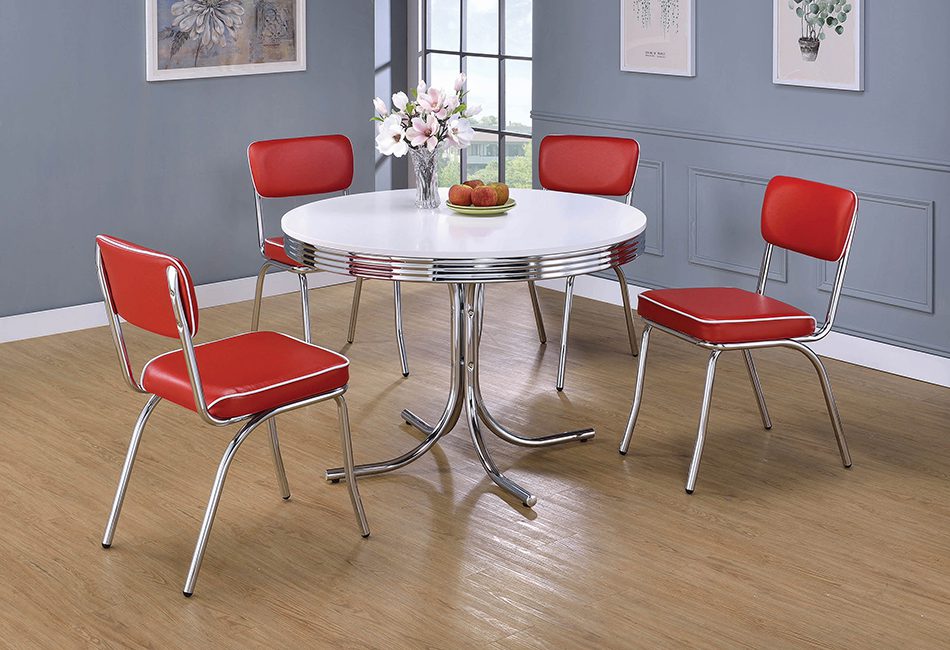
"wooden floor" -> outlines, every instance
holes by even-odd
[[[853,470],[842,469],[813,368],[790,350],[762,352],[758,364],[776,427],[763,431],[740,354],[722,357],[698,491],[687,497],[683,488],[696,428],[706,353],[661,334],[654,335],[643,411],[629,456],[616,453],[634,384],[635,362],[627,350],[621,308],[576,299],[566,392],[555,393],[560,294],[541,292],[551,343],[538,347],[525,287],[489,287],[483,350],[483,390],[496,415],[521,432],[533,434],[593,425],[595,440],[546,450],[514,448],[491,436],[489,443],[500,467],[540,496],[533,513],[499,491],[481,470],[463,423],[427,457],[398,472],[359,483],[373,535],[362,540],[343,485],[328,485],[321,473],[341,460],[334,409],[329,403],[280,417],[282,443],[293,499],[280,500],[264,434],[250,438],[232,467],[194,599],[186,600],[180,592],[217,463],[233,431],[207,427],[191,412],[162,403],[146,431],[113,548],[102,550],[100,539],[134,420],[144,401],[122,384],[108,331],[102,328],[0,346],[0,645],[12,647],[223,647],[534,648],[700,646],[948,647],[950,627],[950,391],[830,360],[828,364],[854,459]],[[406,332],[412,376],[401,378],[392,330],[390,286],[366,283],[356,344],[344,346],[351,284],[314,290],[311,300],[317,342],[342,350],[353,359],[349,403],[358,461],[394,457],[419,439],[398,417],[404,406],[430,418],[442,411],[448,376],[448,297],[444,287],[404,286]],[[243,331],[250,318],[249,302],[203,311],[201,341]],[[299,334],[297,301],[292,294],[265,300],[263,326]],[[173,343],[132,333],[137,364]]]

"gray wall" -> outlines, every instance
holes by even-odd
[[[199,284],[254,275],[259,265],[251,188],[245,155],[246,144],[256,139],[341,131],[353,140],[357,158],[354,192],[374,189],[373,131],[368,121],[372,111],[374,19],[373,0],[308,0],[308,68],[306,72],[146,83],[144,56],[144,1],[117,0],[106,2],[0,2],[0,164],[0,216],[3,236],[0,251],[0,316],[84,303],[100,299],[93,264],[93,237],[103,231],[182,256]],[[279,232],[280,205],[269,213],[270,231]]]
[[[619,2],[615,0],[544,0],[534,5],[534,131],[536,142],[550,132],[633,136],[641,142],[642,160],[634,201],[650,217],[646,254],[627,268],[632,283],[653,287],[723,284],[753,289],[763,246],[757,228],[764,185],[773,174],[795,175],[853,188],[862,200],[853,253],[836,329],[950,357],[950,121],[947,117],[950,104],[950,41],[944,36],[950,21],[950,3],[921,0],[865,3],[865,93],[772,85],[771,80],[772,1],[697,0],[697,78],[624,73],[619,70]],[[790,254],[776,258],[769,293],[823,316],[833,271],[814,260]],[[927,16],[922,20],[907,20],[907,16]]]

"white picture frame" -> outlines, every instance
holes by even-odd
[[[620,69],[627,72],[696,77],[696,0],[621,0],[620,13],[621,36],[620,43]]]
[[[852,8],[847,12],[845,22],[838,23],[830,28],[826,24],[824,30],[825,38],[812,43],[795,44],[794,32],[802,33],[802,19],[789,4],[789,0],[773,0],[773,84],[862,92],[864,88],[864,0],[846,0],[846,4]],[[844,34],[837,34],[834,30],[837,24],[842,26]],[[806,4],[815,0],[804,0],[800,3],[790,0],[794,4]],[[809,46],[813,51],[806,53]]]
[[[200,39],[184,39],[175,54],[190,54],[193,49],[195,64],[191,66],[175,67],[169,65],[170,58],[164,48],[171,46],[159,42],[177,38],[177,34],[171,37],[167,36],[169,30],[174,30],[169,20],[160,21],[160,4],[166,9],[176,0],[146,0],[146,80],[151,82],[186,79],[305,71],[307,67],[306,32],[306,0],[290,0],[293,4],[293,39],[284,35],[284,41],[292,39],[292,44],[279,43],[285,50],[289,47],[294,53],[293,60],[266,61],[200,65]],[[254,45],[260,45],[260,32],[253,32],[249,20],[244,20],[235,34],[240,39],[259,38]],[[245,8],[243,19],[257,19],[250,15],[255,3],[251,0],[235,0]],[[248,42],[231,41],[229,46],[250,49]],[[280,0],[271,4],[279,9]],[[280,33],[273,38],[282,38]]]

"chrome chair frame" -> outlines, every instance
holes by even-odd
[[[565,280],[565,293],[560,347],[556,383],[556,391],[563,391],[565,384],[565,379],[570,317],[572,307],[574,286],[576,276],[568,276]],[[617,277],[620,287],[628,337],[631,354],[635,357],[639,355],[637,336],[629,294],[628,284],[622,266],[612,267]],[[529,281],[528,285],[540,343],[545,344],[547,340],[535,281]],[[631,186],[624,199],[625,203],[632,206],[633,193],[639,164],[639,160]]]
[[[663,326],[646,319],[642,337],[637,379],[632,408],[619,450],[622,455],[627,455],[640,409],[645,378],[647,356],[651,330],[655,328],[710,351],[708,362],[697,436],[686,483],[686,493],[692,494],[695,488],[707,430],[717,360],[722,352],[742,350],[752,386],[755,394],[763,426],[766,430],[773,428],[764,394],[755,367],[752,351],[772,347],[786,347],[802,353],[810,360],[818,375],[843,466],[848,469],[853,465],[830,382],[822,361],[807,344],[823,339],[832,329],[841,295],[847,265],[851,250],[857,217],[858,201],[855,195],[855,208],[843,251],[840,257],[824,323],[811,335],[789,339],[772,340],[742,343],[719,344],[709,343]],[[756,292],[764,296],[774,245],[767,242],[760,270]]]
[[[270,442],[280,492],[283,500],[289,500],[291,495],[280,451],[276,420],[277,415],[331,399],[336,402],[343,449],[344,465],[351,502],[363,537],[368,537],[370,532],[357,486],[347,408],[344,396],[347,385],[327,393],[284,405],[264,412],[226,419],[218,419],[210,413],[204,395],[192,337],[179,290],[179,275],[175,266],[169,266],[166,271],[170,299],[195,403],[197,412],[205,422],[214,426],[224,426],[246,421],[227,447],[218,467],[192,559],[182,592],[189,598],[193,593],[228,470],[239,447],[258,426],[267,422]],[[100,252],[97,246],[96,259],[98,276],[104,299],[107,319],[125,380],[134,391],[150,395],[137,420],[119,478],[119,482],[102,541],[103,548],[111,547],[142,434],[148,420],[161,398],[149,392],[134,378],[119,316],[113,309]]]
[[[265,277],[271,267],[296,274],[299,280],[304,338],[307,343],[311,342],[311,327],[309,315],[309,299],[307,275],[317,270],[302,266],[293,266],[268,258],[265,253],[265,233],[263,219],[263,198],[255,188],[254,195],[260,253],[265,260],[259,270],[257,278],[250,331],[257,331],[259,327],[261,304]],[[398,280],[394,282],[394,322],[401,369],[403,376],[408,377],[410,373],[404,339],[400,282]],[[362,288],[362,278],[357,278],[354,288],[347,342],[353,344],[355,337],[356,325]],[[343,196],[348,196],[349,190],[342,190]]]

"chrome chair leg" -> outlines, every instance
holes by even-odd
[[[251,331],[257,331],[259,328],[259,323],[263,290],[265,277],[271,266],[268,262],[264,262],[260,268],[257,279],[252,316]]]
[[[192,595],[203,558],[226,477],[231,463],[238,449],[248,436],[263,420],[262,416],[257,416],[244,425],[229,444],[220,462],[213,485],[209,501],[200,530],[196,546],[183,589],[183,593],[187,598]]]
[[[344,460],[344,474],[352,505],[363,537],[368,537],[370,533],[365,513],[357,485],[356,474],[354,470],[354,461],[347,406],[344,398],[341,394],[335,398],[338,410]]]
[[[641,405],[644,385],[645,381],[646,365],[649,341],[652,329],[652,325],[648,324],[643,329],[638,367],[637,380],[632,407],[625,431],[619,450],[620,454],[627,455],[629,448]]]
[[[575,276],[569,276],[566,281],[565,296],[561,338],[556,387],[557,391],[563,391],[565,380],[565,369],[566,363],[570,316],[572,304]]]
[[[827,373],[821,360],[808,346],[795,342],[793,347],[799,350],[810,360],[818,374],[830,419],[832,423],[843,466],[848,469],[852,466],[852,462],[833,392]]]
[[[270,437],[270,444],[274,460],[276,475],[283,500],[289,500],[291,495],[287,478],[280,450],[278,434],[276,422],[276,417],[271,417],[268,421],[268,425]]]
[[[304,340],[309,344],[311,341],[311,328],[309,310],[309,298],[308,283],[306,274],[302,273],[298,273],[301,297],[301,304],[303,323]]]
[[[142,409],[135,425],[130,443],[120,476],[116,493],[101,545],[105,548],[110,548],[114,537],[115,530],[122,506],[141,437],[148,419],[161,398],[153,394]]]
[[[404,377],[408,377],[410,373],[404,339],[403,330],[402,305],[401,292],[401,283],[395,280],[393,284],[394,290],[394,316],[396,335],[402,373]]]
[[[360,301],[363,279],[364,278],[357,277],[355,283],[351,309],[347,341],[349,343],[353,343],[355,339],[356,328]]]
[[[528,281],[529,292],[535,319],[539,340],[541,344],[545,344],[547,340],[539,299],[535,281]]]
[[[772,428],[772,423],[769,414],[765,398],[755,366],[751,350],[744,350],[743,352],[751,383],[756,396],[761,417],[764,428],[768,430]]]
[[[613,267],[619,281],[628,337],[631,353],[634,357],[639,354],[639,349],[637,343],[637,338],[632,309],[630,301],[628,285],[623,269],[619,266]]]
[[[704,392],[696,442],[689,470],[686,486],[686,491],[689,495],[694,492],[707,429],[709,412],[711,404],[715,372],[717,360],[722,351],[714,349],[710,354],[708,362]]]

